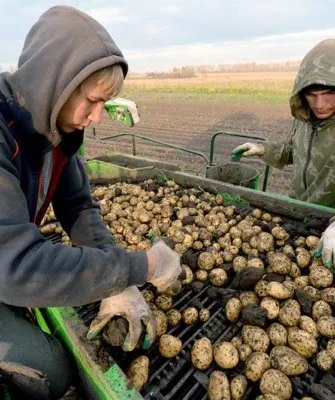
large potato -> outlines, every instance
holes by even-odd
[[[226,309],[225,307],[226,315],[227,319],[232,322],[234,322],[238,320],[242,308],[242,304],[241,301],[237,298],[231,298],[226,304]]]
[[[318,331],[316,323],[311,317],[304,315],[300,317],[299,324],[299,328],[311,334],[316,338],[318,338],[320,335]]]
[[[321,335],[325,336],[329,338],[335,338],[335,317],[329,316],[324,316],[319,319],[317,323],[317,327]]]
[[[157,332],[157,337],[159,337],[166,333],[168,328],[168,320],[165,314],[162,310],[157,309],[153,309],[152,312],[156,320]]]
[[[326,302],[334,306],[335,304],[335,287],[330,287],[323,289],[321,292],[321,299]]]
[[[318,321],[321,317],[326,316],[332,316],[332,309],[330,305],[323,300],[320,300],[315,302],[312,308],[312,318],[316,321]]]
[[[269,233],[265,232],[261,232],[258,236],[258,251],[262,253],[266,253],[274,250],[274,237]]]
[[[319,368],[324,371],[328,371],[332,368],[333,364],[333,361],[331,357],[327,351],[325,350],[323,350],[319,352],[316,357],[316,361]]]
[[[243,291],[239,296],[239,298],[242,304],[242,307],[245,307],[250,304],[257,304],[259,303],[259,299],[257,295],[252,291]]]
[[[136,390],[141,391],[144,385],[148,382],[149,374],[149,359],[146,355],[142,355],[132,361],[126,372],[126,375],[130,380],[133,384],[136,389]]]
[[[271,367],[279,370],[285,374],[289,376],[294,375],[299,375],[307,372],[308,368],[308,364],[307,360],[294,350],[288,347],[284,346],[275,346],[270,353],[270,357]]]
[[[283,299],[288,299],[294,296],[294,286],[289,282],[283,282],[283,283],[272,281],[270,282],[269,282],[266,289],[267,295],[275,298],[280,300]]]
[[[287,331],[285,327],[282,324],[278,323],[273,323],[268,327],[267,332],[267,333],[271,342],[274,346],[285,346],[287,342]]]
[[[280,253],[274,253],[267,269],[267,272],[272,272],[277,274],[286,275],[290,273],[291,269],[292,263],[288,256],[284,254]]]
[[[176,356],[181,351],[182,347],[182,341],[178,338],[172,335],[165,334],[160,337],[159,342],[159,351],[162,356],[167,358],[171,358]]]
[[[247,361],[246,363],[245,374],[247,378],[253,382],[259,381],[261,377],[266,370],[270,368],[270,359],[269,355],[263,352],[255,351],[250,357]]]
[[[272,394],[277,395],[283,400],[290,400],[292,393],[292,385],[290,379],[284,374],[280,371],[275,369],[268,369],[263,375],[260,381],[260,389],[263,394]]]
[[[314,336],[306,331],[295,328],[290,328],[288,331],[288,345],[304,357],[307,358],[312,357],[316,353],[318,348],[316,340]]]
[[[311,270],[309,274],[309,280],[310,284],[316,288],[320,289],[325,288],[331,286],[331,285],[333,281],[333,273],[328,269],[322,266],[316,266],[311,269]]]
[[[238,352],[236,348],[229,342],[216,343],[213,349],[213,353],[215,362],[222,368],[225,369],[229,369],[233,368],[238,364],[239,360]]]
[[[230,382],[230,388],[231,396],[232,400],[241,400],[243,399],[247,389],[247,380],[244,375],[236,375]]]
[[[280,310],[279,314],[279,318],[278,318],[281,323],[286,326],[296,326],[298,323],[300,319],[301,315],[300,309],[300,305],[297,301],[293,299],[288,299],[290,300],[286,300]]]
[[[209,378],[208,387],[208,399],[211,400],[231,400],[231,396],[229,382],[227,377],[225,373],[224,372],[215,370],[211,374]]]
[[[242,329],[242,338],[244,343],[248,345],[255,351],[257,351],[266,352],[268,348],[270,341],[268,336],[265,331],[261,328],[256,326],[248,325],[244,325]]]
[[[211,343],[209,339],[204,337],[195,341],[191,351],[191,360],[194,366],[198,369],[203,370],[208,368],[211,364],[213,360],[213,351]]]

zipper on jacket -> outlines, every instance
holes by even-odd
[[[309,141],[307,153],[307,157],[305,165],[303,172],[303,183],[306,191],[307,189],[307,171],[311,158],[312,144],[314,136],[317,135],[318,127],[319,127],[317,123],[315,124],[313,124],[312,129],[311,136]]]

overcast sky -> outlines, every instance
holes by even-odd
[[[262,62],[288,60],[300,60],[308,50],[321,40],[331,37],[335,38],[335,0],[168,0],[90,0],[57,2],[53,1],[0,0],[1,19],[0,28],[0,63],[2,70],[8,69],[10,65],[16,65],[26,35],[33,24],[44,11],[53,5],[64,4],[76,7],[90,14],[105,26],[123,52],[132,72],[159,71],[166,71],[175,66],[210,64],[211,65],[251,61]]]

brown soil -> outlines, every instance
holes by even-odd
[[[270,140],[281,140],[289,132],[292,121],[288,105],[242,104],[227,104],[216,101],[191,100],[156,96],[146,95],[133,95],[132,98],[139,106],[141,121],[133,128],[128,128],[118,122],[111,122],[106,115],[101,125],[95,126],[95,138],[90,127],[85,134],[86,156],[93,157],[109,152],[119,152],[131,154],[132,150],[130,136],[124,136],[120,138],[108,141],[99,141],[100,138],[121,133],[134,133],[147,136],[151,138],[201,152],[207,156],[209,161],[211,137],[216,131],[231,131],[260,136]],[[199,156],[182,151],[173,149],[143,140],[136,139],[136,155],[158,159],[178,164],[183,170],[205,176],[207,162]],[[218,136],[215,142],[214,153],[214,162],[219,165],[230,161],[230,152],[236,146],[251,139],[240,137],[233,138],[225,136]],[[284,194],[288,194],[291,177],[291,167],[287,167],[282,171],[271,169],[268,185],[268,191]],[[248,164],[256,166],[264,174],[264,165],[261,161],[252,159],[245,160]]]

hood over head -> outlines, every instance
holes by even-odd
[[[335,87],[335,39],[326,39],[318,44],[306,54],[301,63],[294,85],[290,101],[291,112],[293,117],[303,121],[307,121],[311,122],[312,116],[311,111],[306,102],[301,95],[301,91],[311,85],[322,85]]]
[[[56,126],[57,117],[61,108],[75,89],[91,74],[103,68],[116,64],[120,64],[126,77],[128,66],[121,52],[105,28],[87,14],[77,9],[66,6],[55,6],[46,11],[33,26],[27,36],[20,56],[17,70],[7,78],[16,101],[29,112],[32,118],[33,127],[37,132],[46,136],[53,145],[57,145],[61,138]]]

